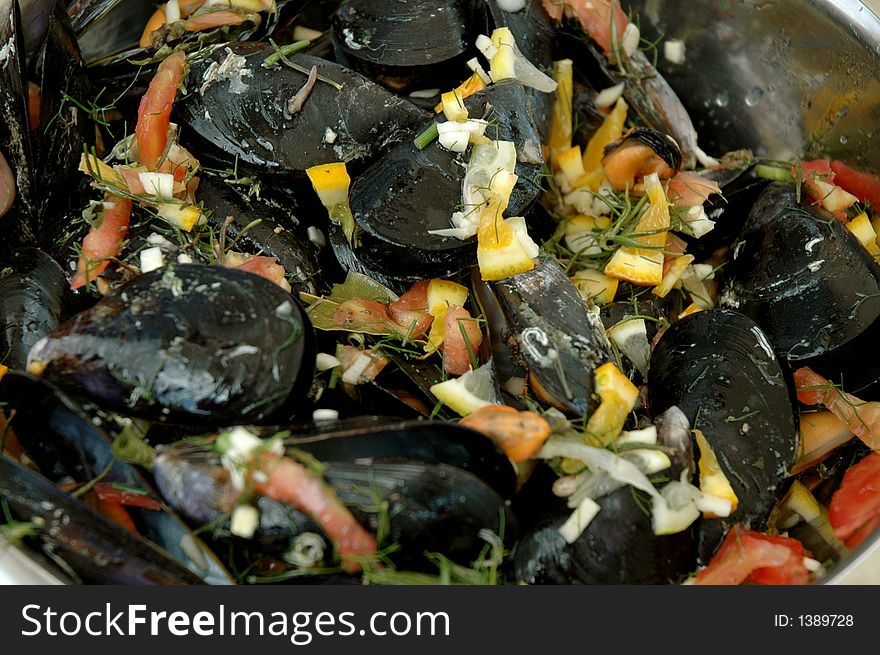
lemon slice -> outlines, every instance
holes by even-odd
[[[494,376],[491,361],[458,377],[433,385],[431,391],[435,397],[452,410],[463,417],[482,407],[493,404],[497,404],[494,385]]]

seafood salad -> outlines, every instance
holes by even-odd
[[[660,57],[687,66],[685,42],[643,35],[638,14],[616,0],[435,1],[349,0],[0,0],[0,331],[0,549],[22,547],[61,580],[76,583],[169,584],[810,584],[878,532],[880,521],[880,175],[819,151],[774,160],[748,149],[707,153],[687,109],[657,69]]]

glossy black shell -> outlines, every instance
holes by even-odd
[[[843,224],[798,198],[794,186],[773,184],[764,191],[752,209],[742,234],[735,245],[727,273],[730,279],[722,294],[722,304],[748,315],[759,324],[780,357],[787,358],[794,367],[806,365],[836,382],[842,381],[848,391],[854,391],[880,380],[880,365],[875,364],[880,354],[880,266]]]
[[[740,522],[760,531],[777,500],[797,454],[798,441],[796,416],[785,374],[764,333],[749,317],[730,310],[707,310],[688,316],[672,325],[659,340],[652,354],[648,385],[651,413],[656,416],[675,404],[683,411],[694,429],[700,429],[718,456],[719,463],[739,500],[737,510],[727,519],[702,520],[697,526],[700,554],[704,559],[711,555],[729,525]]]
[[[266,279],[240,271],[205,265],[177,265],[142,274],[58,328],[31,350],[28,370],[43,375],[60,386],[81,392],[103,407],[156,420],[211,425],[261,421],[278,411],[284,416],[301,403],[310,384],[314,360],[313,332],[304,311],[294,298]]]

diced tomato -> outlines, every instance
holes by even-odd
[[[156,170],[167,147],[171,109],[187,67],[186,56],[181,52],[175,52],[164,60],[159,66],[156,74],[141,100],[138,113],[138,119],[135,131],[140,161],[144,165],[151,170]]]
[[[846,423],[850,430],[872,449],[880,449],[880,402],[866,402],[851,394],[843,392],[835,387],[826,379],[808,367],[801,367],[793,373],[799,401],[807,405],[823,405]]]
[[[370,362],[360,374],[360,378],[364,380],[374,380],[389,362],[389,360],[381,355],[376,353],[369,349],[362,350],[352,346],[344,345],[337,354],[342,364],[343,370],[347,371],[362,354],[370,358]]]
[[[162,506],[160,501],[147,494],[142,494],[124,490],[118,488],[111,483],[97,483],[94,487],[94,491],[100,501],[114,502],[124,506],[132,506],[161,512]]]
[[[282,265],[278,263],[275,257],[263,256],[255,256],[246,262],[236,267],[239,270],[246,271],[264,278],[277,285],[290,293],[291,287],[285,276],[286,271]]]
[[[431,326],[433,318],[428,312],[428,305],[427,292],[430,281],[424,280],[415,283],[400,299],[389,304],[388,313],[395,322],[407,330],[404,334],[417,338],[422,337]]]
[[[691,171],[680,171],[668,182],[668,198],[677,208],[684,208],[702,205],[711,194],[721,194],[720,185],[715,181],[706,179],[698,173]]]
[[[126,509],[118,501],[96,498],[96,507],[99,512],[109,520],[119,525],[129,532],[136,533],[138,532],[134,522]]]
[[[842,205],[840,199],[841,194],[844,198],[849,198],[848,202],[855,202],[854,198],[848,196],[845,191],[836,184],[836,176],[828,160],[814,160],[810,161],[800,162],[792,166],[792,174],[794,178],[799,167],[805,189],[812,200],[827,209],[841,222],[846,222],[847,216],[845,209],[847,205]]]
[[[870,202],[875,210],[880,209],[880,176],[862,172],[852,168],[840,161],[834,159],[829,166],[835,174],[835,182],[845,190],[859,198],[862,203]]]
[[[241,24],[245,19],[244,14],[232,11],[215,11],[198,15],[187,20],[185,24],[185,31],[190,32],[197,32],[224,26],[228,26]]]
[[[745,583],[764,584],[806,584],[809,580],[809,573],[802,560],[810,555],[800,542],[792,538],[767,535],[736,525],[730,529],[721,546],[705,569],[698,574],[694,584],[703,585],[737,585]]]
[[[829,520],[834,529],[836,537],[844,542],[848,548],[856,548],[880,523],[880,452],[874,451],[847,470],[840,487],[833,495],[829,508]]]
[[[79,260],[77,270],[71,281],[71,289],[77,289],[96,279],[107,266],[109,258],[119,256],[130,222],[131,200],[106,194],[104,200],[104,206],[99,227],[91,227],[82,244],[82,255]]]
[[[444,370],[451,375],[462,375],[472,368],[475,368],[474,359],[478,358],[479,349],[483,337],[482,332],[476,320],[471,317],[467,309],[460,306],[452,306],[447,309],[445,323],[445,335],[442,347],[444,359]]]
[[[558,21],[562,19],[564,6],[568,6],[573,10],[583,28],[587,33],[602,49],[607,54],[612,53],[612,46],[613,42],[620,43],[625,30],[629,23],[628,18],[621,8],[619,0],[566,0],[562,2],[558,0],[543,0],[542,4],[552,19]],[[612,35],[612,19],[614,24],[614,35]]]
[[[565,4],[564,0],[542,0],[542,5],[552,19],[558,21],[562,20]]]
[[[356,557],[375,555],[377,546],[375,538],[366,531],[339,500],[332,490],[300,464],[289,458],[265,453],[258,469],[267,477],[254,480],[256,493],[293,506],[316,520],[335,545],[342,559],[343,567],[347,572],[356,572],[362,568]]]
[[[2,152],[0,152],[0,218],[12,207],[16,194],[16,178],[7,160]]]
[[[333,323],[338,327],[353,331],[386,332],[396,330],[397,327],[388,315],[387,306],[377,301],[363,298],[356,298],[345,301],[335,309]]]

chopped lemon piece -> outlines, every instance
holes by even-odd
[[[156,210],[157,214],[169,223],[187,232],[191,231],[194,226],[202,221],[203,215],[198,207],[191,204],[165,203],[157,205]]]
[[[9,371],[8,367],[2,364],[0,364],[0,379],[2,379],[4,375]]]
[[[694,261],[694,255],[684,255],[676,257],[667,273],[663,278],[660,284],[653,289],[652,293],[661,298],[665,298],[674,287],[687,267]]]
[[[678,315],[678,319],[686,318],[685,317],[704,310],[695,303],[691,303],[689,306]]]
[[[436,317],[441,310],[445,313],[446,308],[453,305],[462,306],[466,303],[468,296],[468,288],[453,281],[440,279],[432,279],[429,283],[427,289],[427,304],[429,314]]]
[[[537,248],[527,235],[524,220],[519,217],[503,220],[503,213],[508,204],[510,194],[517,179],[515,174],[500,170],[492,179],[490,186],[491,199],[481,212],[480,222],[477,234],[478,239],[477,254],[479,268],[483,280],[490,281],[499,280],[531,270],[535,267],[534,259],[537,255]]]
[[[573,129],[572,111],[573,91],[573,63],[571,59],[565,59],[554,62],[554,78],[557,83],[557,94],[555,99],[551,116],[551,126],[548,142],[551,160],[555,168],[558,154],[569,149],[571,145]]]
[[[468,120],[468,111],[461,96],[456,90],[441,94],[441,103],[443,107],[443,113],[449,121],[461,122]]]
[[[610,361],[595,370],[595,389],[601,400],[600,406],[596,410],[589,418],[586,431],[588,436],[598,441],[600,445],[604,446],[616,439],[622,430],[628,414],[634,408],[639,396],[639,389]]]
[[[492,369],[491,364],[487,363],[458,377],[431,386],[431,392],[438,400],[461,416],[465,416],[482,407],[496,403]]]
[[[589,141],[583,155],[583,168],[589,174],[601,168],[601,163],[604,156],[605,147],[622,137],[623,131],[628,109],[626,102],[621,98],[616,102],[615,106]]]
[[[855,218],[848,222],[845,226],[850,232],[854,234],[871,255],[875,256],[880,255],[880,245],[878,245],[877,234],[874,227],[871,223],[866,212],[862,212]]]
[[[558,166],[559,172],[563,177],[562,184],[563,190],[577,188],[583,185],[586,175],[583,165],[580,146],[576,145],[557,153],[555,161]]]
[[[328,210],[328,214],[331,220],[341,225],[349,244],[354,244],[356,225],[349,204],[348,198],[350,183],[350,178],[344,162],[338,162],[310,167],[306,172],[323,206]]]
[[[453,90],[462,101],[479,91],[486,88],[486,85],[478,73],[475,72],[465,81]],[[440,113],[444,111],[444,104],[441,97],[441,102],[435,106],[435,112]]]
[[[572,276],[571,281],[584,299],[590,299],[595,303],[599,305],[609,304],[613,301],[617,291],[619,283],[617,279],[606,275],[602,272],[590,269],[586,269],[577,272]]]
[[[645,178],[645,184],[649,197],[649,201],[634,231],[642,236],[634,236],[633,239],[645,247],[623,245],[616,251],[604,269],[604,274],[642,286],[656,286],[662,283],[663,277],[664,248],[670,223],[669,204],[662,186],[655,172]]]
[[[720,466],[716,455],[708,441],[699,429],[693,430],[700,453],[699,463],[700,489],[703,493],[728,500],[732,503],[731,513],[737,509],[738,499],[728,479]],[[718,518],[717,515],[704,512],[704,518]]]

